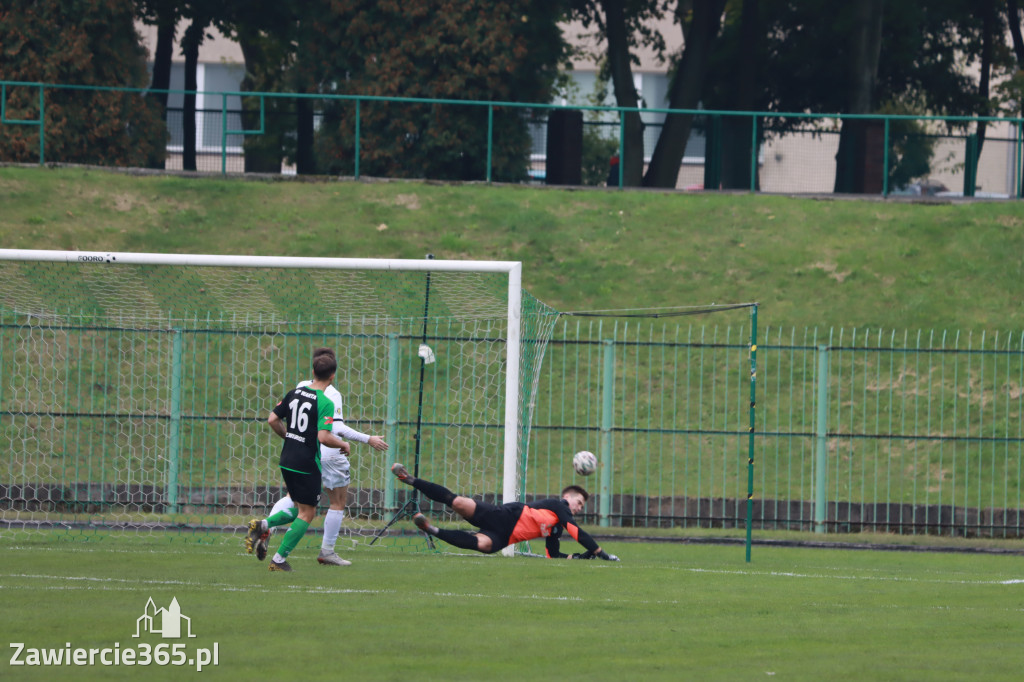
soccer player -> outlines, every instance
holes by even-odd
[[[321,468],[324,487],[327,491],[330,507],[325,517],[322,545],[318,558],[319,563],[325,565],[347,566],[352,563],[338,556],[334,549],[342,526],[350,481],[350,462],[346,454],[337,449],[323,446],[321,450]],[[367,435],[344,424],[342,395],[332,384],[323,391],[334,404],[332,433],[346,439],[365,443],[380,451],[386,451],[389,446],[380,436]],[[275,503],[270,516],[295,506],[290,496],[286,495]],[[261,537],[256,548],[257,557],[261,559],[265,556],[267,537]],[[313,353],[314,358],[321,354],[328,354],[335,358],[334,353],[330,348],[316,348]],[[298,387],[308,386],[312,383],[308,380],[299,383]]]
[[[591,559],[595,557],[611,561],[619,561],[618,557],[605,552],[588,533],[576,525],[573,515],[581,512],[590,494],[580,486],[570,485],[562,491],[560,499],[551,498],[528,503],[510,502],[499,506],[456,494],[441,485],[413,477],[402,464],[394,463],[390,470],[401,481],[412,486],[430,499],[445,504],[481,531],[475,533],[459,530],[438,529],[421,513],[414,514],[413,521],[419,529],[454,546],[486,553],[494,553],[514,543],[544,537],[547,558]],[[567,556],[560,552],[560,537],[564,531],[588,551]]]
[[[325,565],[347,566],[352,563],[338,556],[334,549],[343,521],[350,480],[350,463],[348,458],[340,449],[321,446],[321,470],[324,487],[327,491],[330,507],[325,517],[322,545],[318,558],[319,563]],[[325,389],[324,393],[334,403],[334,414],[331,432],[345,439],[366,443],[377,450],[386,451],[389,446],[380,436],[371,436],[355,430],[344,423],[342,395],[332,384]],[[255,543],[247,542],[247,550],[251,552],[253,547],[258,559],[263,560],[266,555],[271,525],[260,525],[264,531]],[[268,516],[267,521],[279,512],[292,509],[296,506],[290,496],[286,494],[276,502]],[[322,353],[336,358],[334,351],[328,347],[314,348],[313,355],[314,359]],[[299,383],[297,387],[309,386],[312,381],[306,380]]]
[[[292,571],[287,557],[301,539],[316,515],[316,506],[320,499],[322,482],[320,456],[321,444],[349,453],[349,444],[331,432],[335,405],[323,392],[334,380],[337,364],[333,353],[315,355],[312,362],[314,379],[309,387],[298,387],[289,391],[268,416],[268,423],[272,430],[284,440],[279,463],[286,488],[297,508],[275,514],[266,520],[253,519],[250,523],[245,547],[250,553],[270,527],[290,523],[291,527],[284,537],[269,566],[270,571]]]

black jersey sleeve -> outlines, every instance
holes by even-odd
[[[588,533],[578,526],[565,501],[561,499],[547,499],[528,505],[535,508],[551,510],[558,517],[559,537],[562,529],[587,550],[593,552],[598,550],[599,546]],[[559,540],[553,532],[546,542],[546,549],[550,557],[567,557],[559,552]],[[553,555],[552,550],[557,554]],[[552,538],[554,542],[552,547]]]
[[[288,395],[286,395],[282,400],[278,402],[276,406],[272,410],[272,412],[277,415],[278,418],[284,420],[287,418],[289,411],[287,405],[286,406]]]
[[[545,540],[546,558],[568,558],[567,554],[561,553],[560,548],[560,538],[562,533],[563,527],[559,525],[555,527]]]

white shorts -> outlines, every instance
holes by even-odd
[[[339,453],[323,456],[321,458],[321,464],[322,484],[325,488],[332,489],[347,486],[350,481],[350,464],[349,460],[346,456]]]

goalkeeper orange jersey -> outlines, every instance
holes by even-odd
[[[562,499],[546,499],[525,504],[509,538],[508,544],[545,537],[548,556],[557,556],[559,544],[558,539],[564,530],[575,540],[587,550],[596,551],[599,546],[588,534],[577,526],[566,502]]]

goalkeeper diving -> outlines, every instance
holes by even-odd
[[[392,473],[401,481],[413,487],[429,499],[446,505],[480,530],[476,533],[460,530],[438,529],[421,512],[414,515],[413,522],[422,531],[454,546],[489,554],[497,552],[512,544],[544,537],[547,558],[619,560],[617,556],[605,552],[590,535],[576,524],[573,515],[581,512],[589,498],[589,493],[580,486],[570,485],[563,490],[560,498],[550,498],[527,503],[517,502],[495,505],[456,494],[441,485],[413,477],[402,464],[396,463],[391,466]],[[581,553],[565,554],[560,551],[560,539],[565,532],[587,550]]]

